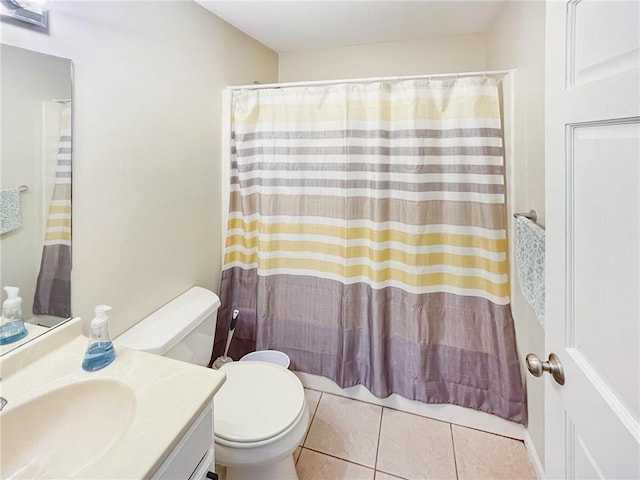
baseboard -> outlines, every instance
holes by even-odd
[[[520,440],[524,440],[527,433],[525,428],[521,425],[490,414],[454,405],[439,405],[427,404],[407,399],[396,394],[384,399],[377,398],[364,387],[360,385],[344,389],[340,388],[337,384],[328,378],[301,372],[293,372],[298,376],[305,387],[378,405],[406,412],[495,434]]]
[[[534,467],[536,474],[536,476],[539,480],[543,480],[545,478],[544,469],[541,462],[536,449],[530,436],[528,431],[526,429],[524,432],[524,442],[530,459]]]

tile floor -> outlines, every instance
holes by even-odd
[[[523,442],[367,403],[309,389],[305,389],[311,420],[307,434],[301,446],[294,454],[299,480],[361,480],[494,479],[536,479],[535,473]]]

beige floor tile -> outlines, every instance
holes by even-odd
[[[321,398],[305,442],[304,446],[317,451],[325,453],[369,467],[374,467],[375,462],[380,420],[382,408],[378,406],[329,394],[324,393]]]
[[[302,450],[302,447],[297,447],[293,454],[294,459],[294,463],[297,463],[298,460]]]
[[[374,480],[374,470],[326,455],[303,448],[296,469],[300,480]]]
[[[405,480],[400,477],[394,476],[380,471],[376,471],[374,480]]]
[[[453,430],[454,443],[459,479],[481,479],[485,480],[494,479],[507,479],[512,480],[535,479],[536,475],[523,442],[480,431],[454,425]]]
[[[432,479],[456,479],[456,474],[450,424],[385,408],[383,413],[379,447],[376,469],[409,479],[423,480]]]

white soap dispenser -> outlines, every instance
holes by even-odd
[[[19,287],[5,286],[4,289],[7,293],[8,298],[3,302],[2,311],[2,320],[0,326],[0,345],[11,343],[19,340],[23,338],[28,334],[24,324],[22,316],[22,300],[19,296]]]
[[[107,312],[112,308],[107,305],[99,305],[95,307],[95,316],[91,322],[90,327],[90,334],[88,347],[82,364],[82,368],[87,371],[95,371],[105,367],[115,360],[115,350],[109,333]]]

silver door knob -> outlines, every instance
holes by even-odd
[[[563,385],[565,384],[565,378],[562,364],[559,359],[554,353],[550,353],[547,361],[541,361],[537,355],[533,353],[529,353],[526,357],[527,368],[532,375],[539,377],[545,372],[551,373],[554,379],[558,384]]]

